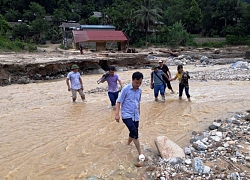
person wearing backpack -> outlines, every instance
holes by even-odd
[[[164,80],[163,79],[163,75],[166,79],[167,78],[169,77],[161,70],[157,68],[159,67],[155,66],[151,69],[153,69],[153,72],[151,72],[151,89],[155,89],[154,90],[155,101],[158,101],[158,95],[160,90],[161,97],[162,95],[162,100],[165,101],[165,94],[166,84]]]
[[[188,99],[190,101],[189,86],[188,79],[190,79],[190,77],[188,71],[184,71],[182,65],[178,65],[177,67],[177,71],[178,71],[175,76],[174,78],[170,78],[169,81],[176,80],[178,77],[179,83],[179,99],[182,99],[183,90],[185,89],[185,92]]]

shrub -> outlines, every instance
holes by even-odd
[[[242,36],[228,35],[227,34],[226,39],[227,44],[232,45],[250,45],[250,35],[244,37]]]

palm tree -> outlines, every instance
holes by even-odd
[[[157,20],[157,19],[161,18],[160,12],[161,14],[162,12],[162,10],[157,7],[156,4],[155,0],[143,0],[142,4],[141,5],[141,9],[137,10],[134,14],[136,15],[134,16],[136,19],[136,23],[138,26],[142,26],[144,28],[146,35],[146,44],[147,46],[148,32],[149,28],[151,24],[154,24]]]

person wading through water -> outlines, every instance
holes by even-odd
[[[182,97],[183,91],[185,88],[185,92],[187,97],[189,101],[191,101],[189,91],[189,86],[188,79],[190,79],[190,77],[188,71],[184,71],[182,65],[178,65],[177,68],[177,72],[174,78],[170,78],[169,81],[176,80],[178,77],[179,83],[179,98],[181,101]]]
[[[162,63],[164,62],[161,60],[158,61],[159,63],[158,69],[162,70],[168,77],[167,79],[164,75],[162,77],[166,84],[169,90],[171,90],[171,93],[174,94],[174,92],[170,83],[169,78],[171,78],[171,73],[167,65]]]

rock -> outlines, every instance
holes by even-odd
[[[160,136],[156,138],[155,143],[158,150],[162,158],[166,159],[178,157],[183,158],[185,157],[185,155],[181,147],[179,146],[171,140],[165,136]]]
[[[92,177],[88,177],[87,180],[99,180],[99,178],[95,176],[90,176]]]
[[[250,121],[250,114],[249,114],[244,117],[244,118],[246,121]]]
[[[204,143],[199,140],[195,142],[194,141],[193,146],[196,150],[203,151],[207,149],[207,147]]]
[[[211,168],[207,166],[204,166],[203,173],[205,174],[209,174],[211,170]]]
[[[219,128],[218,127],[214,125],[210,125],[209,128],[210,130],[214,130]]]
[[[219,54],[220,52],[220,50],[219,49],[215,49],[214,52],[214,54]]]
[[[195,172],[200,174],[201,173],[203,172],[204,168],[204,167],[203,163],[199,157],[195,157],[193,160],[192,166]]]
[[[222,139],[220,137],[216,136],[211,136],[210,138],[217,142],[218,142]]]
[[[187,147],[184,148],[184,152],[186,155],[190,155],[191,153],[191,149]]]
[[[241,178],[238,172],[233,172],[235,173],[231,173],[230,176],[231,180],[240,180]]]
[[[182,158],[176,157],[174,158],[170,158],[168,162],[170,164],[173,166],[177,164],[182,164],[184,162]]]
[[[221,125],[221,123],[215,122],[213,122],[213,125],[217,127],[220,127]]]
[[[189,165],[193,163],[192,162],[191,159],[186,159],[185,162],[185,164]]]

